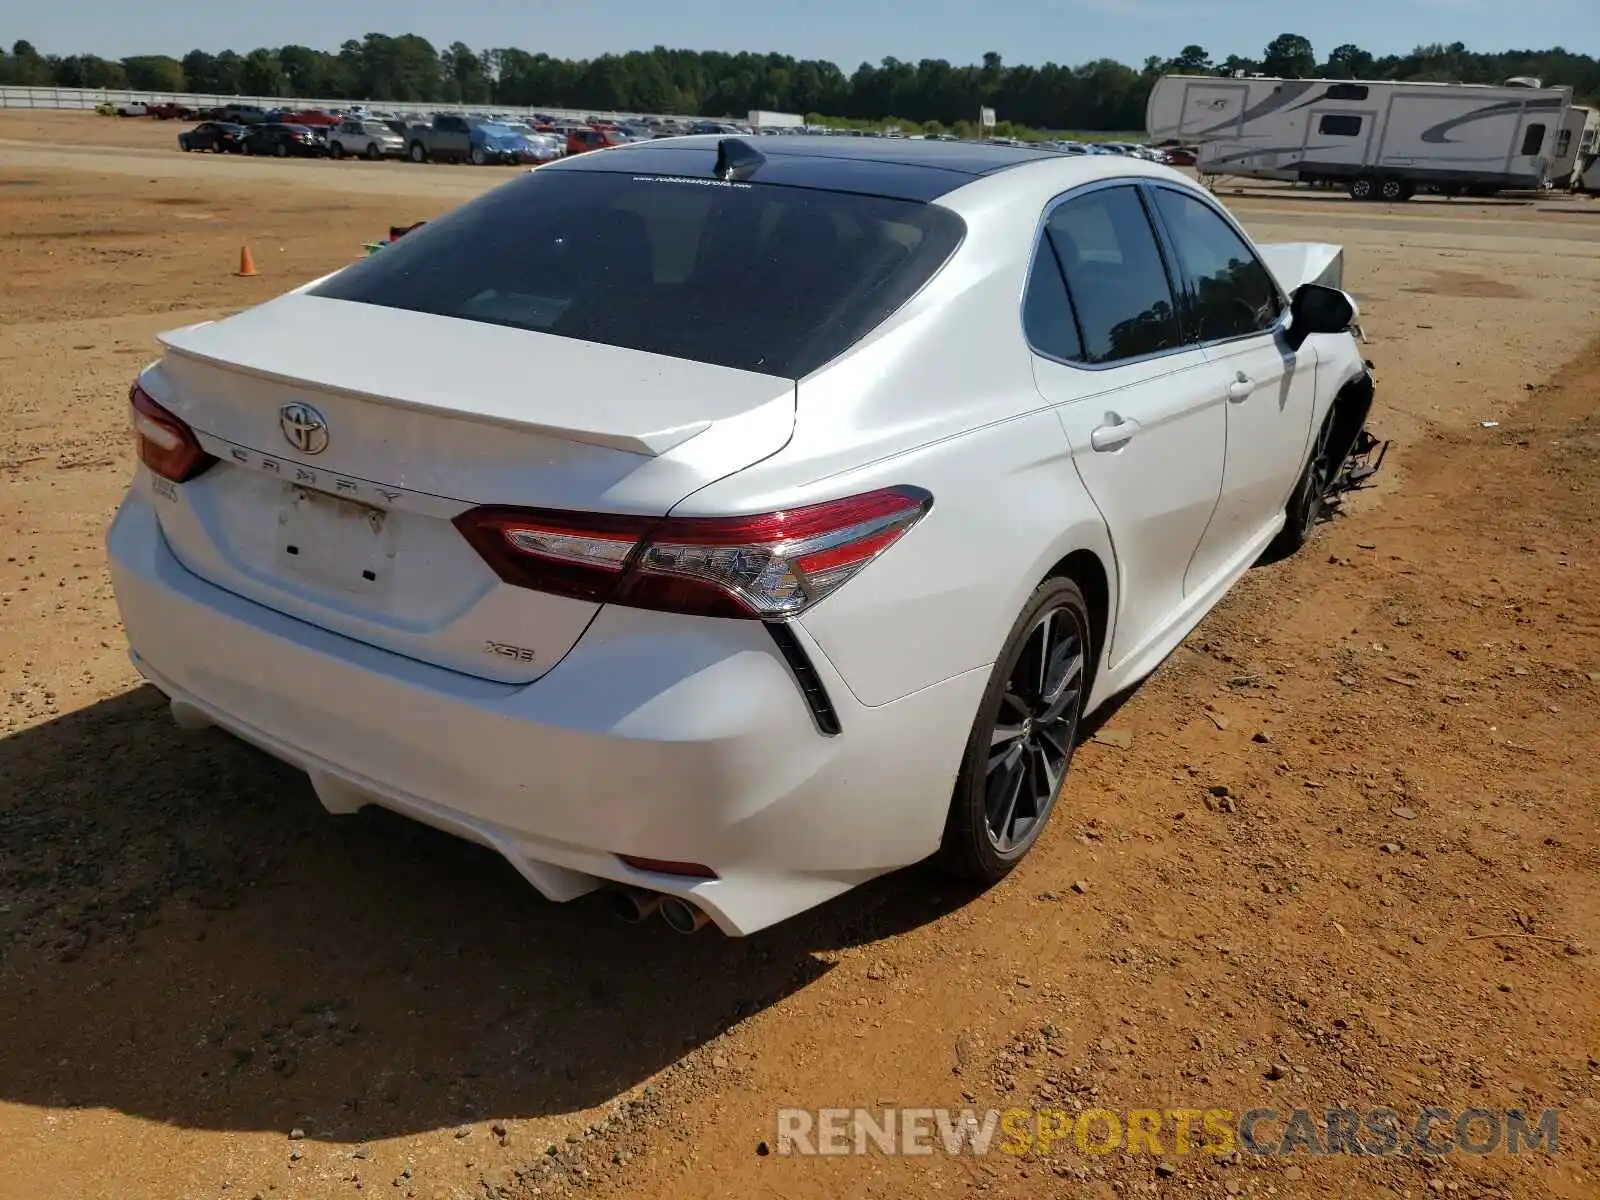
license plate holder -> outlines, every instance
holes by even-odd
[[[395,556],[394,521],[388,511],[304,486],[289,484],[279,511],[276,557],[281,568],[294,577],[351,594],[372,596],[386,593],[392,577]]]

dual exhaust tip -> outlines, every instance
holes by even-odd
[[[701,909],[682,898],[630,887],[619,887],[612,891],[611,905],[616,917],[628,923],[641,923],[658,913],[673,931],[685,935],[695,933],[710,922],[710,917]]]

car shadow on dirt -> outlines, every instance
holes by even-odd
[[[938,918],[973,898],[974,890],[921,869],[880,880],[816,911],[747,939],[675,935],[658,919],[637,927],[616,921],[600,893],[567,905],[547,904],[495,854],[388,814],[328,817],[301,774],[218,732],[178,732],[158,691],[145,686],[0,739],[0,1100],[58,1108],[101,1106],[188,1128],[306,1130],[336,1142],[376,1139],[490,1118],[508,1119],[582,1111],[615,1097],[752,1014],[826,974],[834,951],[887,937]]]

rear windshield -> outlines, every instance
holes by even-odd
[[[311,291],[314,295],[514,327],[789,378],[800,378],[840,354],[888,317],[936,272],[960,241],[965,228],[955,213],[923,203],[793,187],[544,168],[504,185],[346,268]]]

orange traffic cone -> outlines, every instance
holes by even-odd
[[[239,268],[236,274],[241,277],[252,277],[258,274],[250,249],[248,244],[241,244]]]

